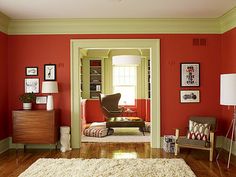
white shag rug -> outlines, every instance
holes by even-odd
[[[51,159],[41,158],[34,163],[24,172],[19,177],[196,177],[193,172],[183,159]]]
[[[131,143],[129,142],[135,143],[146,142],[150,142],[150,134],[149,132],[145,132],[145,136],[143,136],[143,133],[138,130],[140,129],[136,128],[112,128],[114,129],[114,133],[111,135],[106,136],[101,138],[102,137],[90,137],[82,135],[81,140],[83,142],[120,142]]]

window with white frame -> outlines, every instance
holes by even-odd
[[[121,93],[121,98],[119,104],[122,105],[135,105],[135,100],[137,93],[137,66],[129,66],[124,65],[120,66],[113,66],[113,93]]]

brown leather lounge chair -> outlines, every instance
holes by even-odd
[[[99,95],[100,107],[103,113],[103,114],[105,117],[107,119],[111,117],[118,117],[122,115],[124,109],[123,107],[119,107],[118,104],[121,97],[121,94],[119,93],[115,93],[117,94],[108,94],[110,95],[101,94]]]

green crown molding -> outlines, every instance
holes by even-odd
[[[8,17],[2,13],[0,11],[0,31],[6,33],[7,35],[8,31],[8,29],[9,19],[10,21],[9,17]]]
[[[193,33],[208,34],[216,34],[220,33],[220,29],[218,21],[215,19],[48,19],[46,20],[11,20],[9,25],[8,34],[177,34],[189,34]]]
[[[220,24],[220,28],[222,29],[220,29],[221,33],[227,32],[228,31],[234,28],[235,26],[236,28],[236,7],[234,8],[222,16],[218,18]]]
[[[85,34],[221,34],[236,27],[236,7],[231,10],[222,16],[217,18],[207,19],[140,19],[53,19],[19,20],[11,20],[6,16],[0,12],[0,30],[6,32],[11,35],[18,34]]]

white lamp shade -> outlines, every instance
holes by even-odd
[[[223,105],[236,105],[236,74],[221,74],[220,89],[220,104]]]
[[[42,82],[42,93],[58,93],[58,85],[56,81],[46,81]]]
[[[113,56],[112,59],[112,65],[136,65],[140,64],[141,60],[141,57],[136,55],[116,55],[118,56]]]

